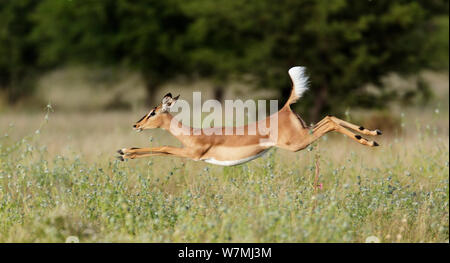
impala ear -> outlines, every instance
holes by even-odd
[[[169,93],[165,95],[162,100],[162,112],[167,112],[175,103],[179,97],[179,95],[174,98],[173,99],[171,93]]]

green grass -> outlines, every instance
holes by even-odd
[[[448,125],[442,130],[432,129],[437,122],[421,123],[411,119],[407,124],[414,128],[412,135],[380,138],[381,147],[375,148],[364,147],[340,135],[328,135],[311,149],[296,153],[273,149],[264,157],[243,165],[234,167],[221,167],[177,158],[159,157],[121,162],[112,159],[114,150],[128,145],[126,141],[138,142],[127,130],[111,131],[111,137],[104,131],[105,127],[121,126],[129,128],[130,118],[109,117],[104,113],[102,118],[96,116],[95,121],[85,118],[86,127],[80,127],[66,115],[61,119],[51,117],[48,126],[20,140],[23,134],[39,127],[36,116],[12,115],[19,126],[1,126],[0,153],[0,242],[64,242],[70,236],[77,236],[81,242],[346,242],[364,242],[367,237],[376,236],[383,242],[449,242],[449,148]],[[57,133],[71,144],[72,154],[57,148],[51,142],[59,141]],[[315,161],[320,165],[319,181],[324,187],[314,192]],[[156,133],[156,142],[173,144],[172,140],[162,133]],[[87,149],[95,149],[103,154],[91,154],[84,146],[77,150],[80,144],[88,145]],[[68,125],[72,133],[57,130]],[[108,137],[108,143],[102,142],[101,136]],[[5,116],[3,123],[10,120]]]

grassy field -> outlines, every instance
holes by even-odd
[[[130,127],[142,114],[144,109],[121,112],[50,112],[46,122],[45,112],[7,111],[0,114],[0,242],[63,242],[75,236],[81,242],[364,242],[368,236],[375,236],[382,242],[449,242],[449,130],[448,99],[430,104],[427,108],[393,109],[386,114],[400,123],[377,140],[382,146],[375,148],[364,147],[339,134],[331,134],[323,138],[307,150],[295,153],[274,149],[260,159],[235,167],[221,167],[179,158],[158,157],[121,162],[115,160],[115,152],[118,148],[137,146],[179,145],[171,136],[160,130],[135,133]],[[372,129],[364,119],[374,112],[350,112],[347,117]],[[314,187],[316,162],[320,169],[318,183],[323,187]]]
[[[119,241],[178,242],[362,242],[369,236],[376,236],[383,242],[449,242],[449,154],[448,115],[440,116],[423,123],[405,118],[405,129],[411,129],[400,136],[380,137],[379,141],[382,146],[375,149],[362,146],[340,135],[330,135],[321,140],[311,149],[296,153],[273,149],[264,157],[237,167],[220,167],[183,159],[162,157],[120,162],[114,160],[114,151],[121,147],[132,146],[174,144],[173,139],[161,131],[136,134],[130,130],[130,113],[66,114],[50,113],[49,122],[36,132],[45,114],[10,114],[2,115],[2,136],[0,142],[0,242],[64,242],[68,236],[77,236],[81,242],[115,242]],[[319,181],[323,187],[314,192],[315,160],[321,167]]]

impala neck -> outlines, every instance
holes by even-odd
[[[164,113],[164,118],[162,119],[162,123],[160,127],[165,130],[173,134],[170,127],[171,127],[171,125],[172,121],[176,121],[177,124],[180,124],[180,122],[173,117],[170,113]]]
[[[165,113],[164,116],[162,123],[160,127],[161,128],[169,132],[170,133],[184,144],[190,135],[184,135],[181,133],[176,131],[171,128],[172,122],[182,129],[192,132],[192,128],[184,125],[170,114],[171,113]]]

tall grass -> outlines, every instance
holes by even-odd
[[[337,135],[326,136],[307,150],[295,154],[273,149],[260,159],[235,167],[220,167],[178,158],[159,157],[123,162],[116,161],[113,157],[114,150],[125,146],[144,146],[141,144],[173,144],[171,138],[161,133],[153,133],[156,139],[150,142],[146,136],[139,137],[140,144],[133,145],[128,142],[139,143],[127,130],[104,130],[122,123],[127,129],[131,122],[126,115],[106,113],[77,121],[67,115],[51,117],[49,125],[30,133],[31,127],[40,127],[35,116],[13,115],[11,119],[4,118],[3,123],[13,120],[21,125],[2,126],[0,144],[0,242],[63,242],[74,235],[82,242],[342,242],[364,242],[368,236],[376,236],[381,242],[449,242],[449,148],[448,125],[442,130],[439,125],[443,119],[422,123],[405,117],[406,128],[412,129],[409,134],[390,138],[380,138],[381,147],[375,149],[359,145],[347,138]],[[316,162],[320,167],[320,174],[315,178]],[[58,128],[71,127],[62,133]],[[314,185],[315,180],[323,186],[319,188]],[[31,134],[24,137],[24,130]]]

